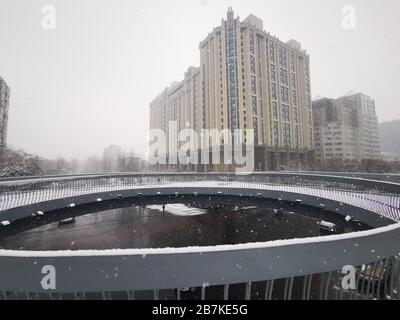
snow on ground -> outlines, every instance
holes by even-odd
[[[202,215],[207,213],[207,211],[202,209],[191,207],[188,206],[183,204],[168,204],[166,205],[165,206],[165,212],[167,212],[177,216],[193,216]],[[161,212],[163,212],[163,206],[161,205],[150,205],[146,208],[153,210],[157,210]]]
[[[268,242],[251,243],[231,245],[224,245],[200,247],[170,248],[127,249],[95,250],[87,250],[73,251],[69,250],[61,251],[30,251],[0,250],[0,257],[17,257],[30,258],[35,257],[40,258],[49,257],[53,258],[60,257],[115,256],[120,256],[125,257],[138,255],[144,257],[151,255],[162,255],[177,254],[196,253],[200,254],[210,252],[238,251],[247,250],[260,250],[270,248],[282,247],[298,245],[308,245],[312,246],[318,243],[326,243],[340,241],[351,241],[355,247],[359,248],[361,243],[370,236],[380,235],[384,237],[394,232],[399,232],[400,228],[400,222],[389,226],[370,230],[343,234],[315,237],[272,241]],[[370,247],[370,252],[373,253],[374,249]],[[377,259],[382,258],[377,256]]]

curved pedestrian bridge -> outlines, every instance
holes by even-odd
[[[167,296],[178,299],[193,295],[203,299],[219,294],[225,299],[234,298],[233,292],[243,292],[242,298],[289,299],[339,298],[392,299],[398,298],[400,273],[397,256],[400,251],[400,186],[387,176],[382,180],[378,175],[357,177],[299,173],[261,173],[244,175],[183,173],[171,174],[154,173],[150,174],[124,174],[54,177],[0,180],[0,235],[28,229],[33,226],[82,215],[89,206],[107,206],[116,201],[127,201],[131,204],[154,203],[169,203],[195,201],[211,206],[226,205],[232,207],[243,201],[256,203],[266,202],[279,207],[288,206],[314,207],[337,215],[346,222],[359,221],[371,227],[371,230],[346,234],[225,246],[186,248],[143,249],[35,252],[0,250],[0,290],[5,300],[22,295],[29,299],[38,297],[59,298],[72,293],[74,298],[82,298],[89,294],[100,294],[100,298],[112,298],[115,293],[124,293],[128,299],[146,295],[157,300],[162,292],[170,292]],[[357,272],[357,289],[347,291],[341,287],[342,267],[351,265]],[[53,266],[57,273],[57,288],[45,289],[41,283],[43,266]]]

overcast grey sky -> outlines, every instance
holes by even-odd
[[[118,144],[144,155],[146,151],[149,120],[148,103],[173,81],[181,80],[188,66],[199,66],[198,43],[225,17],[228,6],[233,6],[235,13],[244,19],[250,12],[264,20],[264,28],[284,41],[296,38],[311,55],[312,96],[337,97],[351,91],[361,91],[375,98],[379,120],[384,121],[400,118],[400,69],[399,54],[400,0],[229,0],[142,0],[0,0],[0,74],[11,87],[11,97],[9,127],[9,144],[46,157],[84,158],[93,154],[99,154],[107,144]],[[42,5],[55,5],[56,13],[56,30],[42,30]],[[346,30],[342,27],[343,5],[353,5],[356,10],[356,30]]]

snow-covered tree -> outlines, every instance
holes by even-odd
[[[6,149],[4,156],[0,164],[0,177],[9,177],[32,176],[39,176],[43,175],[43,170],[40,161],[38,157],[27,153],[22,150],[18,150]]]

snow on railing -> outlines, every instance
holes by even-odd
[[[105,192],[131,189],[148,188],[160,189],[170,187],[199,187],[203,188],[214,187],[272,190],[310,195],[324,199],[332,200],[370,210],[395,221],[400,221],[400,185],[395,183],[357,178],[328,176],[328,175],[273,173],[238,175],[220,173],[210,174],[189,173],[157,174],[123,174],[58,177],[5,181],[0,181],[0,211],[36,203],[76,196]]]

